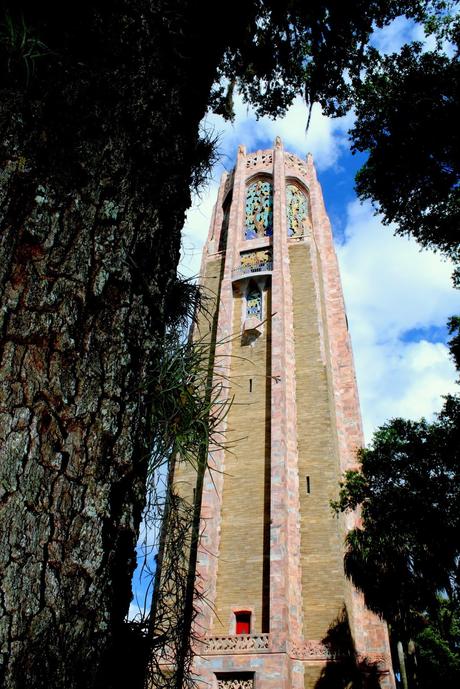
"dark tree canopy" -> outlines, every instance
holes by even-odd
[[[356,122],[351,132],[354,150],[369,152],[368,160],[356,176],[356,188],[361,199],[371,199],[386,224],[394,223],[398,234],[413,235],[421,245],[442,251],[456,262],[460,261],[460,137],[458,123],[460,119],[460,64],[458,51],[460,35],[457,24],[450,36],[455,41],[453,58],[439,52],[423,52],[420,44],[405,45],[400,54],[381,57],[371,51],[366,76],[363,82],[357,84],[355,91]]]
[[[258,0],[252,3],[244,29],[230,42],[218,67],[217,84],[210,104],[224,115],[231,116],[231,92],[235,82],[245,101],[253,105],[258,115],[280,116],[299,93],[305,94],[307,104],[320,103],[327,114],[343,115],[352,105],[353,97],[348,81],[349,76],[358,77],[367,60],[366,53],[369,39],[375,27],[382,27],[398,16],[403,15],[421,21],[438,8],[439,2],[387,0],[383,2],[360,0],[348,4],[336,0],[304,2],[300,0],[281,2],[274,0]],[[227,79],[231,85],[226,97],[226,88],[220,84],[222,79]]]
[[[409,624],[412,613],[422,612],[436,602],[438,592],[458,590],[458,559],[460,552],[460,399],[449,396],[443,410],[435,422],[394,419],[377,430],[370,449],[362,450],[360,454],[362,472],[348,471],[342,486],[338,507],[342,510],[362,506],[362,528],[355,528],[347,537],[348,548],[345,564],[347,571],[357,586],[363,591],[370,607],[393,623],[401,622]]]

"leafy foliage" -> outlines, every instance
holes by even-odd
[[[398,234],[414,236],[421,245],[442,251],[456,262],[460,260],[460,170],[459,166],[460,138],[458,124],[460,120],[460,76],[459,47],[460,33],[458,20],[450,29],[449,37],[454,43],[454,56],[450,57],[440,51],[424,52],[419,42],[404,46],[400,53],[382,57],[375,50],[371,50],[365,79],[354,83],[356,122],[351,132],[354,151],[369,152],[368,159],[356,176],[356,188],[361,199],[371,199],[386,224],[394,223]]]
[[[280,3],[275,0],[259,0],[247,4],[247,13],[242,30],[232,36],[218,68],[216,88],[213,93],[212,104],[216,110],[232,118],[232,89],[236,83],[245,100],[254,106],[258,115],[278,116],[284,113],[296,95],[304,93],[308,104],[319,101],[327,114],[341,115],[351,106],[352,96],[347,79],[351,76],[358,77],[365,62],[365,49],[374,26],[380,27],[402,14],[420,20],[424,18],[427,7],[438,7],[439,3],[393,0],[367,2],[362,0],[346,5],[335,0],[306,2],[295,0]],[[221,84],[223,79],[229,80],[228,91]]]
[[[437,689],[441,687],[445,689],[456,689],[460,682],[460,608],[458,604],[444,599],[439,599],[438,610],[426,622],[426,626],[417,634],[416,639],[420,689]]]
[[[152,419],[155,440],[150,460],[151,474],[162,464],[177,458],[198,468],[197,464],[207,451],[211,452],[219,446],[216,433],[228,410],[228,405],[221,401],[222,381],[212,380],[209,374],[210,346],[208,341],[179,340],[174,332],[162,342],[161,356],[158,360],[154,375],[155,382],[152,391],[155,401]]]
[[[459,584],[458,560],[460,551],[460,397],[449,397],[436,421],[431,424],[424,420],[418,422],[395,419],[380,428],[374,435],[372,447],[360,452],[362,474],[347,471],[338,502],[333,505],[337,511],[353,509],[360,505],[362,509],[362,528],[356,528],[347,535],[346,572],[364,593],[368,606],[396,625],[401,625],[406,629],[413,625],[415,615],[436,606],[438,592],[445,591],[457,593]]]

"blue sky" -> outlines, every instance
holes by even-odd
[[[353,114],[334,121],[323,116],[319,107],[315,106],[308,134],[306,133],[307,111],[302,99],[298,98],[283,119],[273,121],[263,117],[258,122],[241,100],[236,99],[236,118],[233,124],[225,123],[220,116],[208,115],[202,126],[220,136],[220,160],[214,169],[210,183],[194,201],[184,227],[181,272],[188,276],[199,274],[202,248],[205,241],[222,171],[233,169],[238,144],[245,144],[248,152],[271,147],[277,134],[282,137],[286,149],[304,158],[309,151],[313,155],[335,238],[353,347],[366,441],[370,441],[375,428],[395,416],[409,418],[430,417],[442,406],[442,396],[455,390],[456,373],[448,354],[446,323],[449,316],[460,312],[460,292],[451,287],[452,266],[434,253],[421,250],[413,240],[393,236],[391,228],[382,226],[369,204],[360,205],[354,191],[354,176],[363,159],[350,153],[347,132],[353,122]],[[401,18],[375,33],[373,43],[384,53],[394,52],[407,40],[425,40],[420,26]],[[143,598],[145,583],[135,576],[134,587],[139,599]],[[433,47],[430,39],[426,46]]]

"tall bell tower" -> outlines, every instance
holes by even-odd
[[[202,533],[198,554],[197,581],[204,595],[195,624],[196,643],[194,669],[202,689],[308,689],[343,686],[361,674],[365,686],[395,687],[386,625],[364,607],[362,598],[346,579],[343,570],[344,535],[353,522],[333,516],[329,501],[336,496],[342,471],[355,466],[356,451],[363,441],[355,374],[337,261],[328,218],[311,156],[305,161],[285,151],[278,137],[273,149],[248,153],[240,146],[234,171],[222,177],[202,264],[202,284],[214,298],[214,327],[201,318],[201,336],[208,329],[216,344],[215,376],[225,376],[227,396],[234,400],[222,428],[225,447],[210,456],[211,472],[205,477],[201,509]],[[189,468],[177,468],[177,483],[193,486]]]

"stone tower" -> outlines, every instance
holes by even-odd
[[[202,284],[214,298],[214,321],[201,318],[200,336],[209,331],[216,344],[215,375],[227,379],[226,394],[234,400],[222,428],[226,447],[210,457],[211,472],[205,477],[201,510],[202,534],[197,563],[198,582],[208,602],[201,605],[194,632],[202,639],[197,643],[194,668],[203,689],[307,689],[342,686],[333,677],[350,678],[359,670],[386,689],[394,687],[386,625],[364,607],[362,599],[343,574],[343,540],[348,524],[332,515],[329,501],[336,496],[341,472],[355,465],[355,452],[363,443],[354,368],[336,256],[329,223],[311,155],[305,161],[285,151],[278,137],[273,149],[247,154],[243,146],[239,148],[235,170],[222,178],[202,263]],[[188,468],[179,468],[175,479],[184,491],[192,490],[194,480]]]

